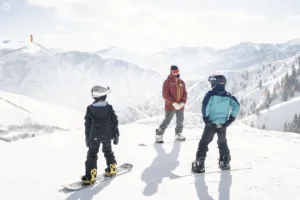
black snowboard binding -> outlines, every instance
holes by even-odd
[[[231,156],[229,155],[222,155],[224,156],[220,156],[219,161],[219,168],[222,170],[230,170],[230,164]]]
[[[203,157],[201,157],[196,160],[197,161],[192,162],[192,167],[191,171],[195,173],[204,173],[205,171],[205,163],[204,165],[205,158]]]

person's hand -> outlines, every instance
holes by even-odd
[[[172,104],[173,106],[176,110],[180,109],[180,107],[178,103],[176,102],[175,102]]]
[[[208,126],[212,126],[213,125],[209,119],[208,115],[207,117],[203,117],[203,119],[204,123]]]
[[[113,140],[113,144],[116,145],[119,143],[119,135],[116,135]]]
[[[185,104],[182,102],[179,103],[180,108],[182,108]]]

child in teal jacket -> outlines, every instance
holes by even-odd
[[[205,167],[204,163],[208,149],[208,145],[213,139],[215,132],[218,136],[218,145],[220,157],[219,160],[219,167],[222,169],[230,169],[230,165],[229,163],[231,159],[230,152],[227,143],[226,134],[226,130],[229,125],[235,120],[240,109],[240,105],[237,99],[225,90],[226,82],[225,76],[221,75],[217,75],[215,76],[210,76],[209,78],[212,88],[205,96],[202,103],[202,111],[203,119],[205,126],[202,137],[199,143],[196,156],[196,161],[192,163],[192,171],[198,173],[205,172]]]

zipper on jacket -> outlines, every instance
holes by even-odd
[[[176,82],[177,96],[177,102],[179,102],[179,95],[180,97],[179,92],[180,91],[178,85],[178,78],[176,78]]]

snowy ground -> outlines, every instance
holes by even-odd
[[[228,131],[228,140],[232,154],[232,169],[241,169],[233,172],[211,173],[193,176],[178,177],[178,175],[189,175],[191,164],[195,156],[198,140],[191,140],[183,143],[175,142],[166,143],[162,145],[146,146],[139,146],[139,143],[153,143],[155,126],[140,124],[131,124],[120,127],[120,142],[119,146],[113,146],[118,163],[131,162],[134,166],[133,171],[110,181],[76,192],[65,192],[60,185],[73,180],[78,180],[83,173],[87,149],[85,146],[83,129],[42,136],[8,143],[0,142],[0,152],[1,168],[0,172],[1,182],[0,199],[19,200],[79,200],[150,199],[163,200],[167,199],[209,200],[213,199],[228,200],[299,200],[300,191],[300,162],[298,158],[300,151],[300,135],[294,134],[274,132],[265,132],[247,127],[237,122]],[[211,144],[206,164],[207,172],[217,170],[217,155],[216,136]],[[184,131],[187,138],[200,138],[202,129],[195,128]],[[101,172],[105,167],[103,153],[99,152],[98,168]],[[170,128],[166,133],[166,140],[172,141],[174,129]]]

